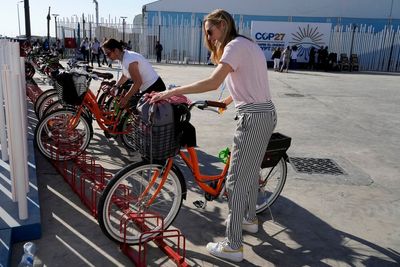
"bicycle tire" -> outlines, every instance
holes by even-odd
[[[62,101],[59,99],[56,101],[55,101],[47,106],[44,110],[42,114],[42,118],[43,117],[50,113],[55,111],[56,110],[62,109],[66,107],[66,106],[67,105],[63,105]],[[69,106],[69,107],[73,107],[71,106]],[[67,106],[68,108],[68,104]]]
[[[137,151],[136,146],[134,142],[134,138],[135,139],[133,135],[134,133],[134,131],[130,131],[129,133],[123,134],[121,136],[122,142],[125,146],[127,148],[133,151]],[[123,132],[128,131],[127,128],[131,125],[132,127],[133,123],[133,115],[130,111],[123,116],[122,122],[123,120],[122,126],[120,130]]]
[[[81,115],[78,122],[73,129],[67,129],[66,126],[71,122],[70,119],[75,117],[76,110],[72,109],[60,109],[44,116],[38,123],[35,130],[34,141],[35,139],[35,145],[46,158],[58,161],[70,160],[85,151],[93,135],[93,129],[91,124],[85,116]]]
[[[110,98],[111,99],[115,97],[108,92],[103,92],[99,97],[97,102],[99,106],[102,110],[105,110],[105,108]]]
[[[50,94],[42,100],[39,106],[36,114],[39,121],[43,116],[44,114],[44,112],[48,106],[59,100],[59,98],[58,93],[53,93],[55,94]]]
[[[156,169],[160,170],[163,166],[155,163],[150,164],[146,161],[140,161],[129,165],[118,172],[108,184],[99,199],[98,206],[98,221],[101,229],[106,236],[117,243],[124,243],[123,233],[120,230],[120,223],[124,216],[128,212],[135,214],[139,211],[143,211],[147,214],[159,214],[164,220],[164,229],[167,229],[172,223],[178,214],[181,207],[186,188],[182,183],[181,173],[174,168],[171,169],[166,180],[164,185],[154,201],[150,206],[145,207],[144,202],[152,197],[152,193],[141,200],[139,198],[148,184],[151,177],[152,172]],[[155,219],[147,219],[145,225],[145,229],[140,229],[140,226],[132,222],[128,223],[126,240],[126,244],[138,244],[143,230],[148,231],[152,231],[161,230],[161,224],[155,222]],[[142,242],[156,235],[151,233],[142,237]],[[149,192],[154,193],[155,187],[160,183],[158,178]]]
[[[271,168],[262,168],[260,171],[260,186],[258,194],[256,209],[256,213],[258,214],[264,211],[268,208],[272,206],[277,199],[281,193],[285,184],[287,176],[287,164],[285,158],[281,158],[277,164],[277,165]]]
[[[43,91],[37,98],[34,104],[34,109],[36,116],[38,113],[38,109],[40,105],[44,98],[45,98],[50,94],[56,93],[57,92],[56,89],[48,89],[50,90]]]
[[[48,114],[57,110],[63,109],[67,109],[76,110],[77,108],[77,106],[66,104],[61,100],[60,99],[47,106],[46,108],[43,112],[42,118],[43,117]],[[93,121],[93,119],[90,110],[87,109],[86,106],[83,106],[82,111],[85,117],[89,122],[91,125]]]

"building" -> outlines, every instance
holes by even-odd
[[[202,23],[204,16],[211,11],[218,8],[223,8],[232,14],[240,33],[252,37],[252,22],[289,22],[293,25],[302,23],[315,24],[328,24],[330,28],[329,40],[325,43],[335,54],[358,55],[361,70],[399,71],[400,41],[400,0],[380,0],[378,4],[377,0],[309,0],[305,1],[283,0],[224,0],[220,1],[202,0],[160,0],[143,6],[143,15],[142,19],[150,49],[142,52],[151,54],[151,48],[156,40],[160,40],[164,47],[165,60],[204,62],[207,55],[201,35]]]

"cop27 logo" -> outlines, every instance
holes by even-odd
[[[318,26],[314,27],[311,27],[308,23],[307,26],[303,27],[298,27],[298,31],[296,33],[292,33],[292,41],[288,42],[290,46],[296,46],[298,49],[298,55],[299,57],[303,57],[303,55],[306,60],[308,60],[309,53],[312,47],[314,47],[318,49],[323,45],[326,43],[323,40],[324,34],[320,32],[319,33]]]
[[[285,33],[271,33],[263,32],[265,33],[257,32],[255,35],[256,40],[258,41],[262,40],[264,41],[268,40],[279,41],[283,41],[284,37],[285,37]]]

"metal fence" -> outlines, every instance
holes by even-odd
[[[59,22],[57,29],[58,35],[62,38],[75,38],[78,45],[83,37],[87,37],[90,39],[94,37],[101,41],[105,37],[120,40],[129,41],[133,51],[137,51],[150,60],[156,60],[155,45],[158,39],[163,46],[162,59],[167,62],[199,64],[203,64],[207,62],[207,50],[204,44],[204,39],[202,32],[201,23],[196,24],[190,21],[185,22],[180,25],[174,25],[170,22],[163,25],[151,24],[157,26],[143,26],[140,24],[127,24],[119,22],[111,23],[100,23],[98,27],[94,22],[83,23],[83,21],[64,21]],[[332,29],[329,47],[329,52],[340,54],[357,54],[359,61],[359,69],[365,71],[379,71],[400,72],[400,27],[387,26],[381,31],[376,32],[372,26],[360,25],[356,27],[353,25],[342,25],[336,26]],[[249,25],[243,25],[239,30],[241,34],[250,36],[251,29]]]

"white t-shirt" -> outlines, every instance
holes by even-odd
[[[220,61],[229,64],[233,70],[226,78],[226,84],[234,101],[235,107],[245,104],[254,103],[263,103],[271,100],[268,78],[266,60],[263,52],[255,42],[242,37],[238,37],[228,43],[224,49],[224,52]]]
[[[152,85],[159,77],[149,62],[140,54],[132,51],[124,50],[124,53],[123,58],[121,63],[122,67],[122,71],[124,75],[125,76],[131,79],[132,79],[129,72],[129,65],[133,62],[138,62],[139,73],[140,73],[142,80],[142,84],[140,88],[139,87],[140,93],[144,91]]]
[[[298,56],[298,51],[296,51],[292,50],[291,57],[291,59],[297,60]]]

